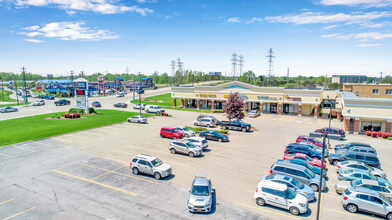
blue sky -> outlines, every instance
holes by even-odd
[[[272,48],[276,57],[274,61],[274,74],[279,76],[284,75],[289,67],[291,75],[302,75],[365,74],[378,77],[380,72],[391,75],[392,69],[391,54],[392,30],[392,0],[250,0],[246,1],[218,0],[20,0],[0,0],[0,71],[20,72],[23,65],[31,72],[41,74],[67,75],[72,70],[77,73],[84,70],[87,75],[97,72],[124,73],[128,67],[130,72],[135,73],[140,72],[146,74],[171,72],[170,61],[179,57],[183,60],[185,69],[205,71],[220,71],[229,75],[231,71],[231,53],[243,54],[245,62],[244,70],[252,70],[258,75],[267,73],[267,51]]]

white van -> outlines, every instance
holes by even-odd
[[[151,113],[159,114],[166,111],[164,109],[163,110],[161,106],[153,105],[147,105],[145,108],[146,113]]]

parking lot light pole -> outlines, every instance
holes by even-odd
[[[141,110],[142,109],[141,104],[141,95],[139,92],[139,105],[140,117],[142,115]]]
[[[317,208],[317,214],[316,219],[319,220],[320,210],[321,201],[322,185],[322,181],[324,169],[324,157],[326,145],[326,142],[327,134],[323,134],[323,142],[321,166],[320,172],[319,187],[318,201]]]

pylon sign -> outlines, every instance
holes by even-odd
[[[73,85],[75,97],[76,108],[87,109],[88,109],[88,81],[82,78],[80,78],[73,81]]]

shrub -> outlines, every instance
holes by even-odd
[[[378,132],[373,131],[371,134],[372,137],[376,138],[378,136]]]
[[[366,136],[371,136],[371,131],[366,131]]]
[[[187,128],[195,132],[196,133],[200,133],[202,131],[208,130],[206,128],[200,127],[192,127],[186,126]]]
[[[387,132],[385,132],[382,136],[382,138],[386,139],[387,138],[391,136],[391,133]]]
[[[72,108],[70,110],[69,108],[69,113],[74,113],[85,114],[85,110],[84,109]]]
[[[228,130],[219,130],[218,132],[223,134],[227,134],[228,132]]]
[[[390,136],[386,138],[389,140],[392,140],[392,136]]]
[[[384,132],[378,131],[377,134],[378,137],[382,137],[383,133]]]
[[[222,110],[213,110],[212,113],[224,113],[224,111]]]
[[[88,113],[91,114],[98,114],[94,108],[92,107],[91,106],[88,110]]]

